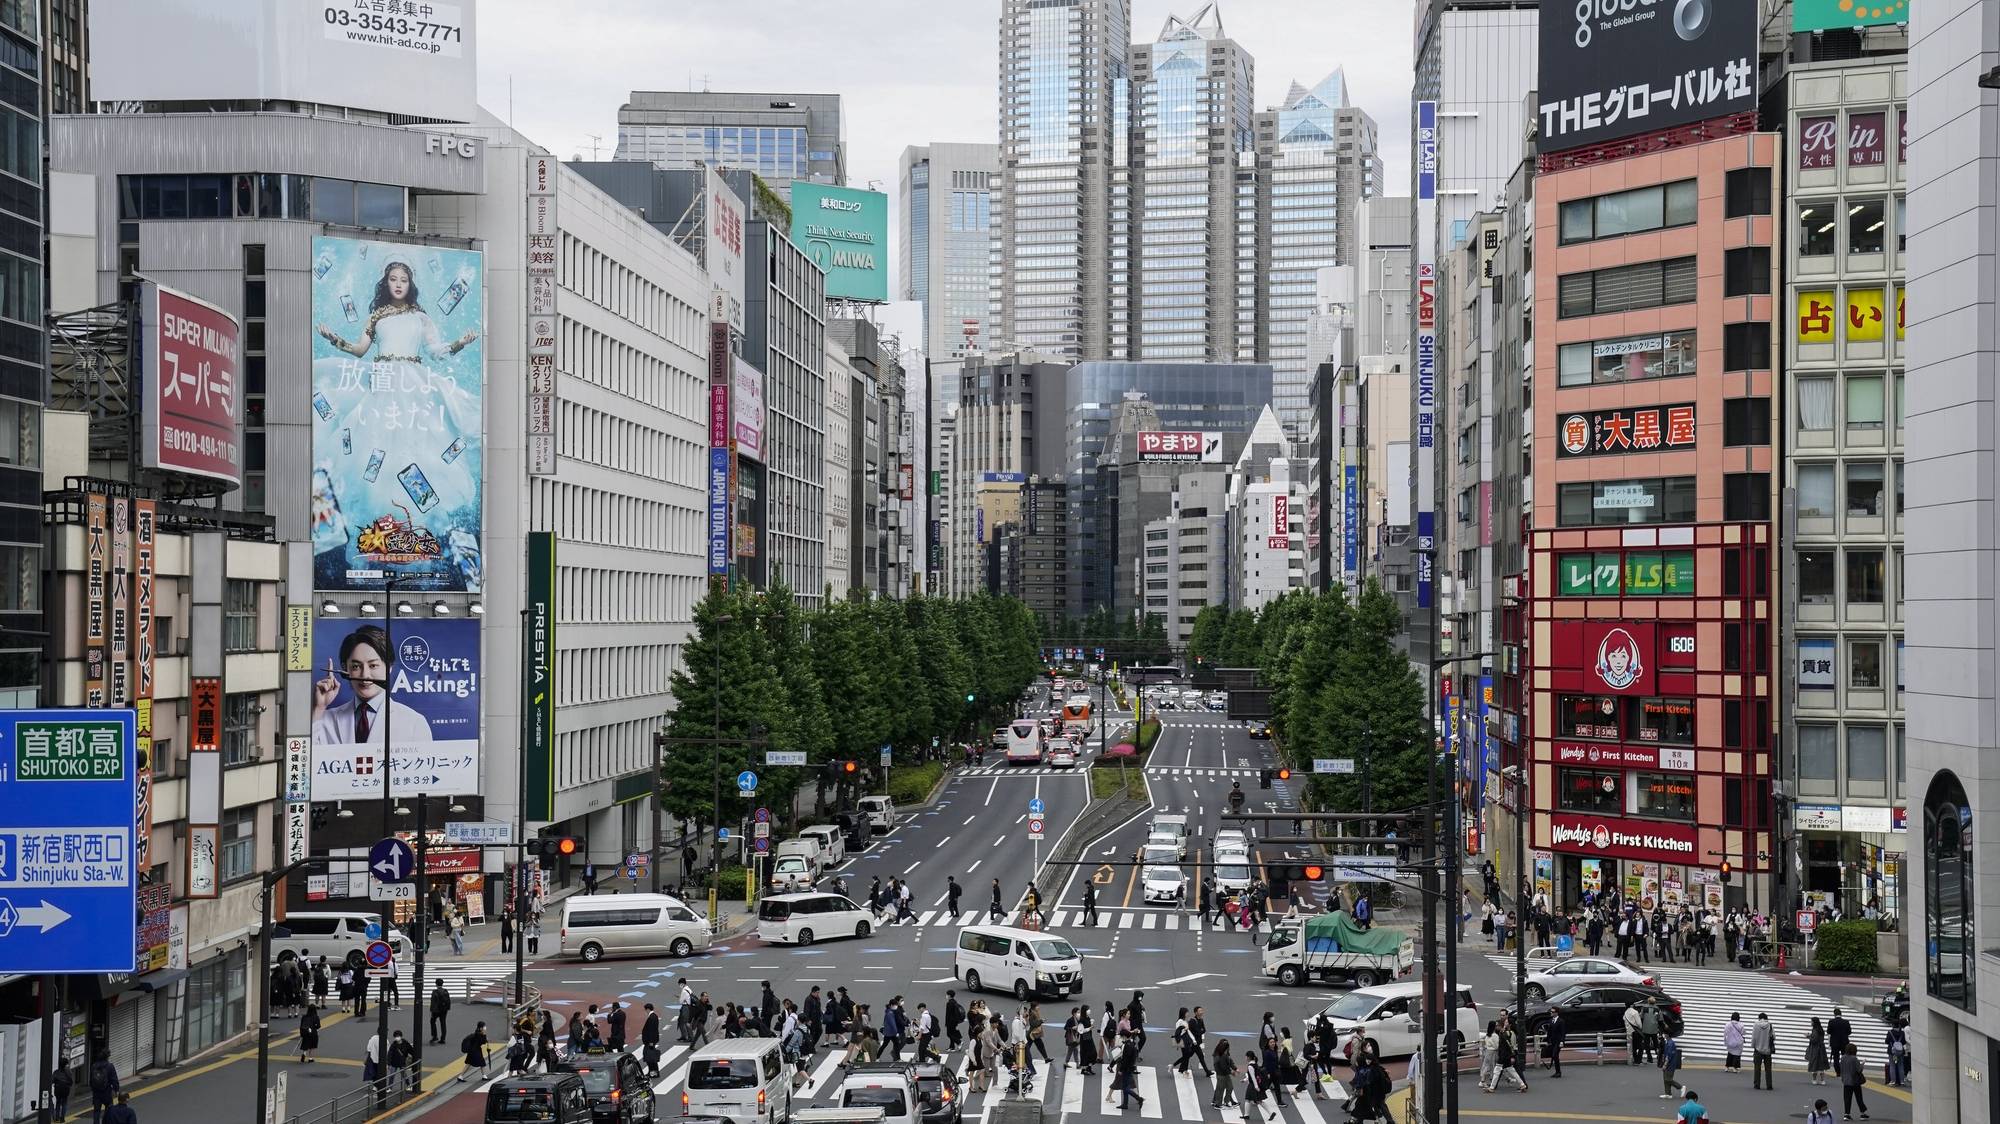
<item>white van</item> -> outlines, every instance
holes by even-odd
[[[894,828],[896,820],[896,809],[893,801],[888,795],[870,795],[861,797],[857,803],[858,810],[866,819],[871,834],[881,835],[890,833]]]
[[[819,940],[841,937],[866,937],[874,928],[874,918],[871,911],[841,894],[814,892],[769,895],[759,902],[758,937],[767,943],[809,945]]]
[[[564,900],[564,910],[559,935],[559,953],[593,963],[607,956],[656,955],[663,953],[678,959],[708,948],[714,938],[706,922],[680,899],[667,895],[643,894],[615,894],[611,895],[575,895]]]
[[[1215,854],[1212,870],[1217,890],[1226,893],[1241,893],[1247,891],[1253,880],[1254,872],[1249,852],[1237,850],[1220,850]]]
[[[686,1083],[681,1098],[681,1116],[719,1116],[738,1121],[778,1124],[791,1116],[791,1092],[790,1069],[783,1064],[779,1040],[772,1038],[738,1038],[708,1043],[689,1058]]]
[[[841,1108],[872,1108],[880,1111],[885,1124],[921,1124],[924,1108],[912,1068],[904,1063],[884,1062],[846,1066],[838,1093],[838,1103]]]
[[[818,825],[802,829],[797,838],[812,840],[820,846],[822,870],[828,870],[846,861],[846,847],[844,835],[836,825]]]
[[[773,853],[778,857],[797,855],[807,859],[812,879],[816,881],[824,871],[827,864],[818,840],[801,835],[778,843]]]
[[[291,912],[285,919],[274,923],[272,945],[279,961],[302,955],[310,964],[324,955],[335,968],[344,962],[358,972],[365,967],[365,949],[370,942],[369,925],[380,925],[380,916],[373,913]],[[401,932],[392,926],[387,931],[387,940],[399,960],[407,952]]]
[[[1009,926],[975,925],[962,929],[955,952],[954,973],[971,990],[989,989],[1012,993],[1023,1001],[1034,995],[1057,997],[1080,994],[1084,986],[1080,955],[1068,941],[1053,934]]]
[[[810,857],[796,852],[776,855],[773,859],[767,881],[767,893],[786,893],[812,890],[817,882],[814,872],[814,865]]]
[[[1377,1047],[1378,1057],[1410,1056],[1420,1050],[1421,1036],[1417,1021],[1422,1009],[1423,984],[1417,980],[1354,989],[1324,1008],[1322,1012],[1331,1022],[1343,1042],[1355,1028],[1361,1029],[1367,1042]],[[1454,1024],[1466,1043],[1477,1042],[1484,1026],[1470,985],[1458,987]]]

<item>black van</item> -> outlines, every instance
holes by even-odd
[[[496,1083],[489,1089],[483,1124],[592,1124],[591,1102],[582,1077],[573,1073],[554,1073],[542,1075],[516,1075]]]

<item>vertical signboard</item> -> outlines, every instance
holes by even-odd
[[[708,489],[708,572],[713,577],[727,577],[731,558],[733,459],[731,452],[731,386],[733,379],[730,326],[726,322],[716,321],[710,324],[710,382],[709,419],[710,455]]]
[[[150,870],[151,795],[155,768],[152,760],[155,635],[155,613],[154,598],[157,567],[157,502],[142,498],[133,502],[132,654],[135,719],[135,788],[136,794],[134,848],[135,865],[141,873]]]
[[[85,499],[86,551],[85,653],[86,705],[93,708],[106,706],[106,675],[108,628],[107,586],[110,561],[108,514],[108,497],[101,493],[88,493]]]
[[[237,374],[240,368],[239,322],[226,311],[188,295],[147,282],[142,285],[139,369],[143,388],[140,452],[142,464],[165,472],[199,475],[239,485],[242,475],[240,428],[241,399],[237,391]]]
[[[311,671],[311,638],[313,617],[310,605],[293,605],[286,608],[285,670],[289,672]]]
[[[1416,106],[1417,188],[1415,211],[1416,236],[1415,283],[1415,332],[1416,466],[1417,608],[1427,609],[1433,607],[1434,581],[1436,458],[1435,437],[1437,372],[1436,233],[1439,166],[1437,101],[1419,101]]]
[[[484,256],[478,251],[337,237],[315,237],[311,289],[313,319],[311,531],[315,589],[379,593],[387,577],[398,576],[403,589],[482,592]]]
[[[738,357],[733,360],[734,377],[733,388],[734,398],[731,404],[732,430],[735,442],[734,449],[739,456],[748,456],[760,462],[767,461],[764,445],[766,419],[764,385],[765,376],[759,369]]]
[[[527,286],[525,335],[528,367],[526,407],[527,472],[531,477],[556,474],[557,333],[556,328],[558,274],[557,178],[559,162],[551,156],[527,156],[526,185],[525,277]]]
[[[187,799],[188,832],[185,855],[186,897],[211,899],[219,896],[219,855],[222,782],[220,743],[223,701],[222,680],[217,677],[197,677],[190,680],[190,706]]]
[[[131,597],[131,526],[132,502],[129,496],[115,495],[110,498],[111,563],[108,601],[109,615],[109,705],[120,708],[128,707],[131,700],[130,665]]]
[[[1273,550],[1290,550],[1288,530],[1289,518],[1289,498],[1284,492],[1272,495],[1272,529],[1267,538],[1267,548]]]
[[[1342,542],[1342,560],[1343,582],[1351,590],[1358,580],[1360,527],[1359,512],[1359,466],[1350,462],[1343,467]]]
[[[523,712],[524,794],[524,818],[530,822],[555,820],[554,715],[553,673],[556,638],[556,608],[555,604],[557,536],[554,532],[538,531],[528,533],[527,558],[527,618],[522,683]]]
[[[731,189],[713,166],[706,166],[704,174],[705,201],[703,255],[710,282],[721,301],[719,320],[725,321],[736,331],[743,331],[747,271],[745,261],[745,214],[743,202]]]
[[[285,777],[286,823],[283,845],[283,861],[288,864],[307,857],[310,808],[310,783],[311,741],[309,737],[291,736],[286,738]]]

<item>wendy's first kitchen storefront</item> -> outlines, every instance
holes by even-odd
[[[1697,827],[1630,820],[1614,820],[1564,813],[1549,817],[1552,860],[1547,867],[1553,880],[1551,899],[1563,906],[1592,901],[1609,890],[1648,911],[1656,906],[1721,909],[1725,903],[1725,887],[1720,883],[1718,865],[1702,866],[1703,830]]]

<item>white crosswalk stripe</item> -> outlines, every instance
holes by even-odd
[[[1775,1035],[1777,1064],[1803,1067],[1812,1018],[1818,1016],[1825,1025],[1838,1005],[1853,1028],[1851,1038],[1863,1062],[1877,1074],[1886,1059],[1886,1024],[1867,1011],[1850,1004],[1842,1004],[1780,978],[1737,969],[1645,964],[1634,965],[1654,974],[1665,991],[1681,1004],[1685,1029],[1679,1041],[1684,1057],[1711,1061],[1725,1056],[1723,1037],[1731,1013],[1739,1013],[1745,1026],[1746,1044],[1759,1012],[1769,1015]],[[1487,958],[1511,973],[1515,964],[1513,957],[1487,952]],[[1743,1061],[1746,1071],[1751,1066],[1747,1044]]]
[[[1159,906],[1099,907],[1096,928],[1138,929],[1171,932],[1193,931],[1204,928],[1212,932],[1243,933],[1242,929],[1218,915],[1212,915],[1205,926],[1196,914]],[[905,928],[962,927],[988,923],[990,915],[983,909],[954,914],[947,910],[939,909],[916,913],[912,921],[880,926],[882,933],[890,933]],[[478,982],[511,981],[512,965],[469,965],[460,973],[447,976],[452,982],[447,984],[456,996],[460,991],[459,981],[470,979]],[[1070,932],[1094,928],[1085,924],[1083,911],[1079,909],[1051,909],[1043,914],[1043,929]],[[1018,911],[1007,911],[1000,922],[1009,925],[1019,925],[1022,917]],[[1257,924],[1258,933],[1269,933],[1273,924],[1268,920]]]

